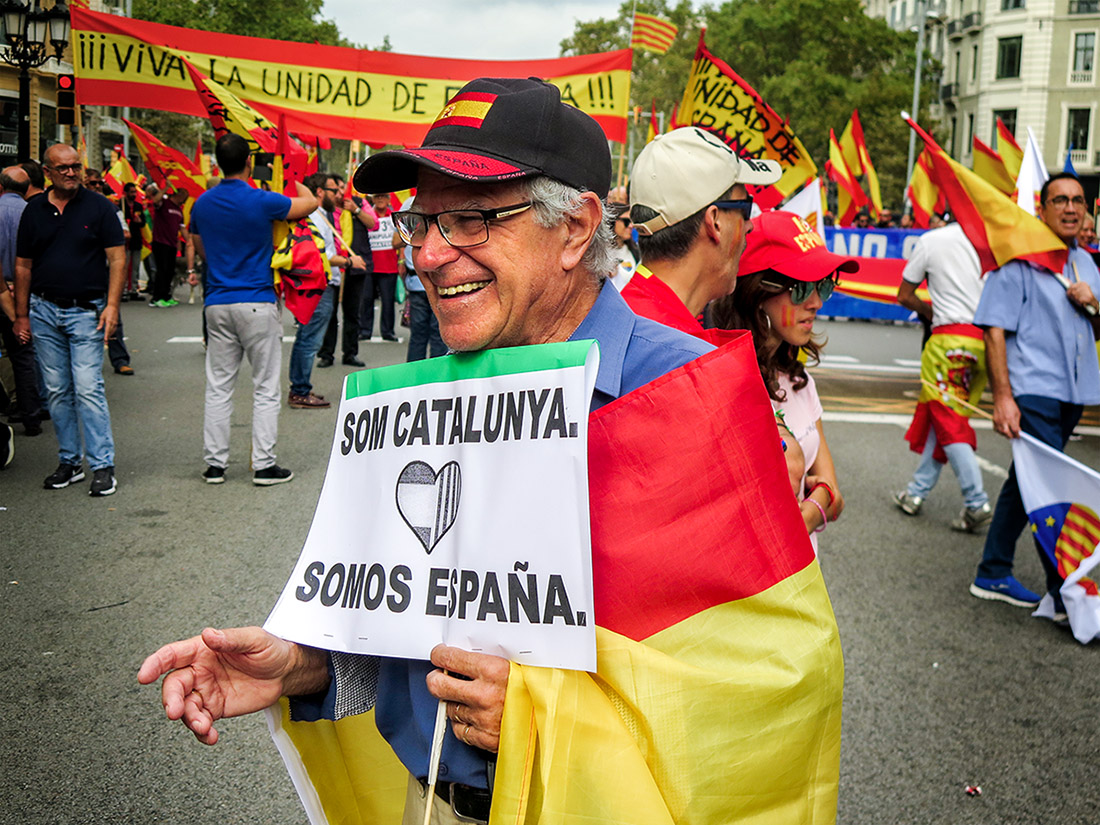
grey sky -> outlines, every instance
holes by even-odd
[[[323,16],[336,22],[342,35],[351,41],[374,47],[380,46],[387,33],[394,51],[411,54],[473,59],[544,59],[559,57],[561,40],[571,35],[576,20],[592,20],[617,16],[621,0],[461,0],[454,2],[439,0],[325,0]]]

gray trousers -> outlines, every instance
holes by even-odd
[[[238,303],[208,306],[204,310],[207,324],[206,381],[204,421],[204,458],[208,465],[225,468],[228,464],[233,393],[243,356],[247,356],[252,370],[253,386],[252,449],[251,461],[254,471],[274,466],[280,404],[281,342],[282,326],[276,303]]]

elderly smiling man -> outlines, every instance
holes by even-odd
[[[467,351],[579,339],[598,339],[602,351],[592,408],[607,404],[713,349],[708,343],[633,314],[605,276],[614,268],[610,228],[603,205],[612,172],[606,138],[596,121],[561,101],[557,88],[537,80],[483,79],[470,82],[447,106],[430,129],[421,148],[380,153],[369,158],[355,175],[356,188],[370,193],[418,186],[414,209],[396,216],[398,230],[409,245],[445,342],[454,350]],[[182,720],[199,740],[212,745],[218,738],[215,721],[268,707],[282,695],[293,696],[299,718],[342,718],[374,708],[376,726],[411,775],[404,822],[421,821],[437,700],[446,700],[452,725],[444,739],[442,762],[446,765],[433,806],[437,822],[488,821],[509,669],[507,660],[441,645],[433,650],[430,662],[368,657],[314,650],[283,641],[256,627],[220,631],[207,628],[200,636],[163,647],[144,662],[138,680],[147,684],[168,672],[161,691],[168,717]]]

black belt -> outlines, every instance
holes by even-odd
[[[101,293],[77,298],[59,296],[48,292],[32,292],[38,297],[63,309],[79,308],[91,311],[98,311],[98,307],[92,302],[96,300],[103,300],[105,295]]]
[[[489,819],[492,794],[487,790],[457,783],[439,781],[436,785],[435,793],[442,799],[450,804],[456,816],[463,821],[480,822],[487,823]]]

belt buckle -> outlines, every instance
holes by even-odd
[[[448,788],[450,805],[455,816],[460,822],[480,823],[484,824],[488,822],[488,811],[486,808],[484,818],[478,815],[481,811],[473,810],[477,802],[478,790],[457,783],[451,783]],[[462,789],[457,796],[456,789]],[[489,796],[486,791],[485,796]]]

